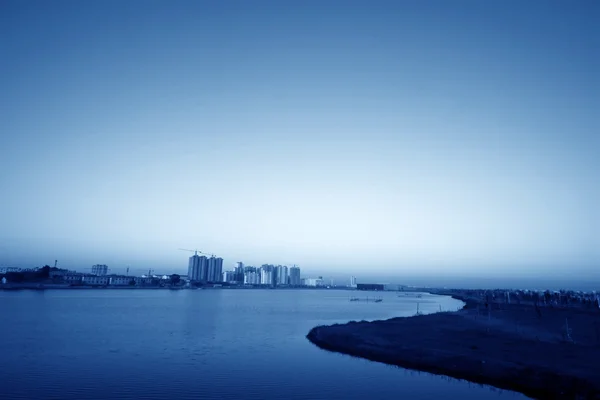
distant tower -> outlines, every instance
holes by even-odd
[[[300,268],[295,265],[289,269],[289,284],[292,286],[299,286],[302,284],[300,274]]]
[[[276,268],[276,277],[275,277],[277,285],[287,285],[289,280],[289,271],[287,266],[278,265]]]
[[[244,266],[243,262],[239,261],[241,262],[237,262],[235,268],[235,281],[237,281],[239,283],[244,283]]]
[[[355,276],[351,276],[350,281],[350,287],[355,288],[357,287],[356,281],[356,277]]]
[[[196,254],[195,254],[189,258],[188,269],[188,278],[192,281],[196,281],[200,280],[200,275],[201,257]]]
[[[223,259],[219,257],[211,256],[208,260],[208,265],[207,272],[206,281],[211,282],[222,282],[222,271]]]

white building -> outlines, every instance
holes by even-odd
[[[91,269],[91,273],[98,276],[103,276],[107,275],[108,271],[108,269],[107,265],[95,264],[97,265],[93,265]]]
[[[304,280],[304,285],[312,287],[323,286],[323,279],[321,278],[307,278],[305,279]]]
[[[244,273],[244,284],[249,285],[253,285],[260,284],[260,274],[254,271],[248,271]]]
[[[236,282],[236,272],[234,271],[224,271],[222,274],[222,281],[225,282]]]
[[[356,278],[355,276],[351,276],[350,281],[350,287],[352,288],[356,288],[357,286]]]
[[[274,278],[274,267],[271,265],[266,265],[266,264],[260,267],[260,284],[265,285],[272,285],[275,283]]]
[[[77,284],[82,282],[82,280],[83,274],[79,273],[75,273],[71,272],[73,273],[62,275],[62,278],[63,282],[71,284]]]
[[[132,279],[132,277],[126,276],[112,276],[110,277],[109,278],[109,285],[121,286],[125,285],[129,285]]]

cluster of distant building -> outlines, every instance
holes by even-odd
[[[172,281],[172,277],[168,275],[164,275],[160,276],[151,274],[139,276],[108,274],[110,270],[107,265],[101,264],[97,264],[89,268],[90,272],[80,272],[48,266],[41,268],[0,267],[0,284],[42,284],[47,287],[53,287],[50,285],[91,286],[146,286],[146,287],[166,285]]]
[[[245,266],[243,262],[237,262],[232,270],[222,271],[223,259],[214,256],[208,257],[195,254],[189,258],[187,279],[193,283],[222,283],[242,285],[285,286],[318,286],[322,285],[322,279],[301,279],[300,268],[296,266],[289,267],[284,265],[280,265],[264,264],[260,267],[250,266]]]
[[[215,283],[222,282],[222,276],[223,258],[212,256],[209,258],[195,254],[195,255],[189,258],[188,271],[188,279],[192,281],[207,282]]]
[[[58,268],[46,266],[49,270],[45,276],[46,284],[78,286],[119,286],[144,287],[177,286],[181,287],[190,286],[242,286],[265,287],[333,287],[333,281],[326,283],[323,277],[309,278],[302,278],[300,268],[295,266],[264,264],[259,267],[246,265],[242,262],[237,262],[232,270],[223,271],[223,259],[219,257],[200,255],[196,253],[189,258],[187,276],[182,274],[156,275],[150,269],[147,275],[135,276],[110,273],[111,269],[106,264],[98,264],[83,269],[87,272],[81,272]],[[1,266],[0,271],[2,278],[2,283],[18,283],[34,281],[39,282],[41,278],[35,273],[42,270],[38,268],[23,269],[23,268]],[[366,289],[356,284],[356,277],[351,277],[350,288]],[[366,290],[382,290],[370,287]],[[24,277],[23,273],[31,275]],[[13,273],[13,276],[5,275]]]
[[[107,265],[101,264],[97,264],[91,267],[91,273],[84,273],[62,269],[51,270],[49,274],[54,282],[75,285],[106,286],[157,286],[162,282],[169,280],[171,276],[165,275],[160,276],[156,275],[131,276],[127,275],[108,274],[109,269]]]

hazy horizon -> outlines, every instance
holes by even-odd
[[[569,282],[600,281],[600,122],[600,57],[598,50],[600,6],[596,1],[460,2],[365,1],[281,2],[111,1],[96,2],[58,1],[3,1],[0,5],[0,130],[2,206],[0,212],[0,265],[31,267],[58,262],[60,267],[76,269],[102,263],[114,269],[186,271],[189,254],[177,248],[196,249],[223,257],[225,270],[239,260],[247,264],[299,264],[304,275],[386,277],[420,280],[485,279],[546,279]]]

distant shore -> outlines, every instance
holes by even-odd
[[[10,284],[0,285],[0,290],[10,291],[31,290],[69,290],[98,289],[121,289],[125,290],[164,289],[169,289],[169,287],[143,286],[108,286],[86,285],[51,284],[39,284],[28,283],[24,284]]]
[[[308,333],[307,338],[321,348],[398,366],[457,378],[519,392],[534,398],[553,399],[600,399],[600,309],[539,307],[533,305],[488,303],[482,300],[464,296],[457,292],[445,292],[466,303],[465,308],[456,312],[447,312],[370,322],[366,321],[315,327]]]
[[[59,284],[19,283],[17,284],[8,284],[0,285],[0,290],[9,291],[32,290],[38,291],[43,290],[96,290],[100,289],[121,290],[353,290],[345,287],[320,287],[302,286],[298,287],[286,286],[275,287],[261,286],[249,286],[245,285],[239,286],[214,286],[196,287],[174,286],[146,286],[134,285],[130,286],[126,285],[79,285]]]

